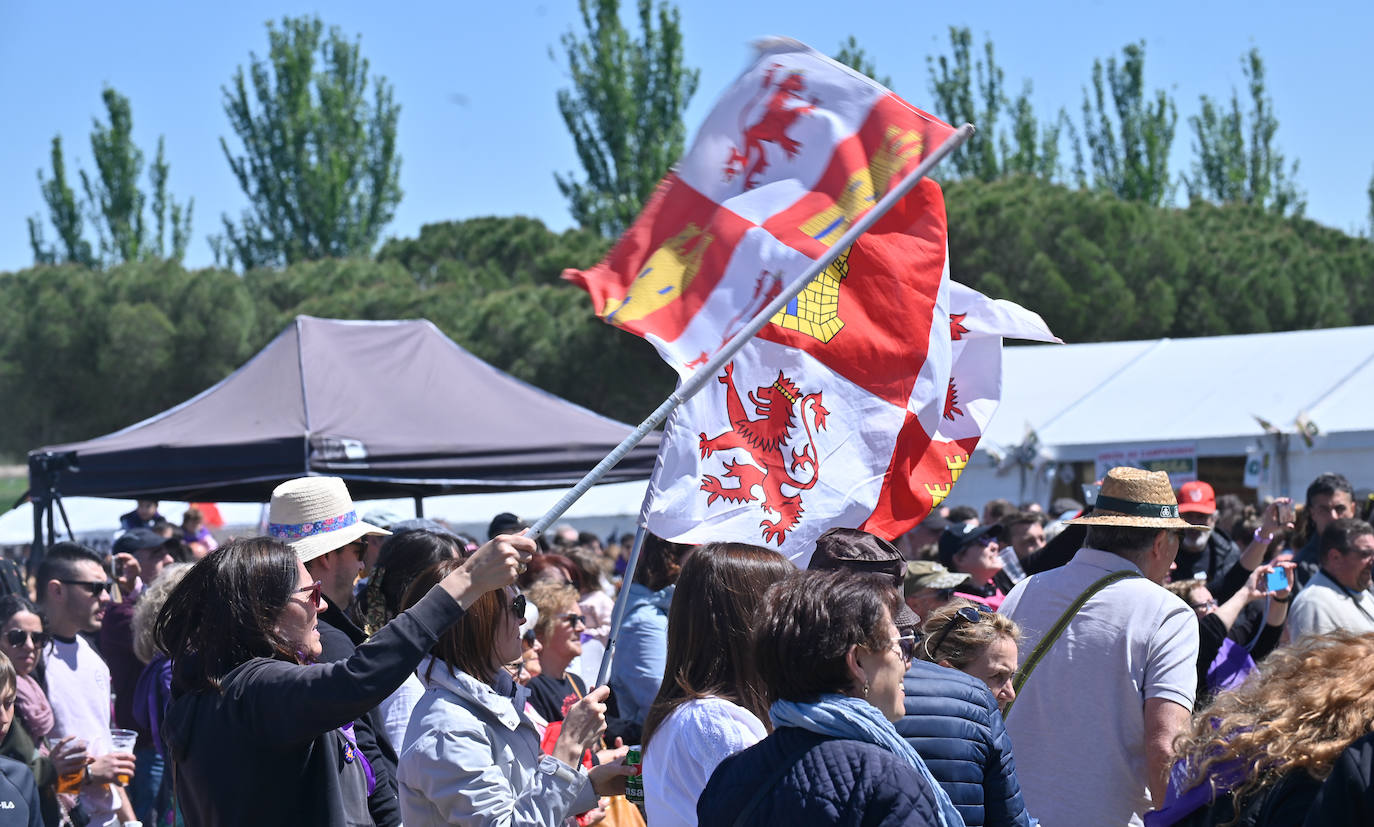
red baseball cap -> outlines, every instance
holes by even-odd
[[[1217,511],[1215,492],[1211,485],[1202,481],[1191,481],[1185,483],[1180,487],[1178,495],[1178,512],[1183,513],[1200,513],[1211,514]]]

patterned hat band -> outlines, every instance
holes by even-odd
[[[1147,503],[1126,500],[1099,494],[1093,505],[1094,512],[1104,510],[1138,517],[1153,518],[1179,518],[1179,513],[1177,504]]]
[[[268,528],[269,534],[272,538],[288,543],[300,540],[314,535],[326,533],[351,526],[358,522],[356,511],[349,511],[342,514],[317,521],[297,524],[287,524],[271,523]]]

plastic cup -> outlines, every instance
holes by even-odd
[[[125,729],[111,729],[112,752],[133,754],[137,739],[137,732]],[[131,777],[125,773],[118,773],[116,779],[119,784],[126,786],[130,783]]]

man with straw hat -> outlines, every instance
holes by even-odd
[[[1091,511],[1067,522],[1087,527],[1085,543],[1066,566],[1029,577],[1016,585],[1000,609],[1025,629],[1016,684],[1018,696],[1008,711],[1006,727],[1015,745],[1018,772],[1028,811],[1046,824],[1073,825],[1142,824],[1144,812],[1163,803],[1174,738],[1188,725],[1195,698],[1199,635],[1196,617],[1185,602],[1161,587],[1177,555],[1183,532],[1201,529],[1181,518],[1168,474],[1120,466],[1108,472]]]

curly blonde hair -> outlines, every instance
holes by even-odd
[[[541,580],[524,590],[525,597],[538,609],[539,614],[534,629],[536,636],[543,638],[550,634],[564,611],[570,606],[577,612],[579,596],[577,589],[570,584],[559,581]]]
[[[1207,777],[1209,770],[1230,761],[1242,761],[1247,776],[1231,791],[1238,814],[1247,798],[1272,785],[1290,772],[1305,771],[1316,780],[1325,780],[1341,751],[1374,727],[1374,635],[1333,634],[1308,637],[1296,645],[1276,650],[1260,665],[1259,671],[1234,691],[1220,693],[1209,707],[1195,714],[1190,730],[1174,740],[1175,755],[1187,762],[1187,790]],[[1214,777],[1212,795],[1218,793]]]
[[[922,627],[923,637],[916,650],[916,658],[935,663],[945,660],[955,669],[963,670],[998,638],[1007,638],[1019,646],[1021,631],[1019,625],[1009,617],[994,613],[977,603],[963,598],[959,598],[930,612]],[[980,622],[972,623],[955,619],[959,609],[972,607],[979,610]]]
[[[146,589],[136,604],[132,621],[133,647],[136,657],[145,664],[151,662],[158,654],[162,654],[154,639],[154,628],[157,615],[176,586],[192,567],[192,563],[173,563],[164,566],[158,576]]]

